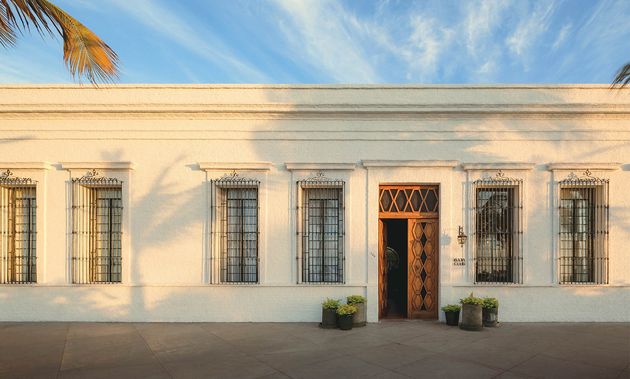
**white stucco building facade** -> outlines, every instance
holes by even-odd
[[[444,317],[437,309],[471,293],[499,298],[502,321],[630,321],[630,90],[612,91],[600,85],[532,86],[317,86],[131,85],[87,87],[55,86],[0,86],[0,161],[2,196],[2,272],[0,288],[0,321],[319,321],[321,300],[359,294],[368,298],[368,320],[375,323],[399,302],[392,314],[404,317]],[[382,270],[390,247],[403,271]],[[422,260],[414,266],[412,255],[417,244]],[[15,261],[18,249],[31,257]],[[93,258],[105,250],[109,259]],[[460,227],[467,240],[459,244]]]

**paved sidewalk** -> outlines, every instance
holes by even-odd
[[[0,378],[253,378],[398,378],[413,377],[436,378],[517,378],[538,377],[561,378],[630,378],[630,324],[558,323],[519,324],[505,323],[497,328],[487,328],[480,332],[467,332],[435,322],[411,321],[389,321],[346,332],[335,330],[322,330],[312,323],[12,323],[0,323]]]

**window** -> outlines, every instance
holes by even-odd
[[[11,171],[6,170],[0,178],[0,227],[1,239],[0,262],[0,283],[37,283],[36,260],[36,184],[29,178],[13,177]]]
[[[217,196],[215,200],[218,204],[218,224],[220,240],[220,254],[219,258],[220,282],[225,283],[258,283],[259,279],[259,201],[259,181],[242,178],[235,174],[213,181]]]
[[[122,182],[114,178],[102,177],[94,170],[81,178],[73,179],[72,188],[72,237],[73,283],[116,283],[122,281],[122,215],[123,211],[122,200]]]
[[[475,282],[482,283],[522,283],[522,230],[521,180],[506,178],[500,172],[496,178],[481,179],[474,183],[473,221],[475,226],[474,233],[474,242]]]
[[[345,262],[344,251],[344,183],[340,181],[328,180],[321,175],[318,177],[298,182],[298,187],[300,202],[297,213],[301,213],[301,227],[298,232],[301,246],[301,255],[300,260],[302,282],[313,283],[344,283],[344,266]]]
[[[588,176],[584,178],[579,178],[574,175],[560,182],[559,193],[559,257],[560,283],[566,284],[575,283],[585,283],[604,284],[608,283],[608,206],[607,202],[608,194],[608,181]]]

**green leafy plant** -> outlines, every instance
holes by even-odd
[[[351,295],[346,298],[348,304],[357,304],[364,303],[366,302],[366,298],[362,296],[358,295]]]
[[[445,306],[444,305],[441,309],[445,312],[456,312],[461,310],[461,306],[459,305],[454,304],[450,304]]]
[[[487,297],[483,298],[483,308],[488,309],[498,308],[499,304],[498,299],[490,297]]]
[[[469,296],[465,298],[460,299],[460,303],[462,304],[479,305],[483,305],[484,301],[482,298],[476,297],[474,296],[472,292],[471,292]]]
[[[328,298],[322,303],[322,307],[325,309],[336,309],[340,306],[341,302],[340,300],[332,299]]]
[[[345,305],[340,305],[337,309],[337,315],[341,316],[352,315],[357,312],[357,307],[351,304],[343,304]]]

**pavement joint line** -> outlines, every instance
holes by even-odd
[[[219,339],[223,341],[234,348],[238,351],[246,356],[251,358],[255,360],[261,364],[275,371],[277,371],[284,375],[290,377],[288,378],[292,378],[292,377],[281,370],[274,367],[267,363],[263,361],[262,361],[252,354],[247,353],[249,352],[244,351],[236,345],[218,335],[212,331],[210,330],[206,330],[206,328],[200,328],[203,329],[205,333],[209,333],[213,335]],[[266,374],[268,375],[263,375],[262,377],[270,375],[271,374]]]
[[[59,379],[59,378],[61,374],[63,362],[65,356],[65,352],[67,344],[69,331],[70,331],[71,323],[67,323],[66,331],[64,339],[64,347],[63,347],[61,356],[56,376],[57,379]]]
[[[172,379],[174,379],[174,378],[171,372],[165,367],[163,363],[156,354],[154,350],[152,349],[148,343],[148,342],[137,327],[136,323],[132,323],[133,328],[140,337],[144,343],[151,353],[151,354],[158,363],[164,372]]]

